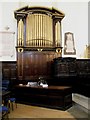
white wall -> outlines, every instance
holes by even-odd
[[[1,19],[1,13],[2,15],[2,20],[0,19],[0,31],[3,30],[4,30],[5,26],[9,26],[10,27],[10,31],[16,32],[15,33],[15,42],[16,40],[16,34],[17,26],[16,21],[14,17],[14,10],[18,9],[20,7],[27,6],[25,5],[32,6],[41,6],[50,7],[54,7],[59,10],[65,13],[65,17],[62,21],[62,40],[64,44],[64,33],[69,31],[73,33],[74,33],[74,37],[76,52],[76,57],[79,58],[83,58],[84,56],[84,51],[85,47],[88,43],[88,2],[64,2],[66,1],[62,2],[52,2],[55,0],[53,0],[50,2],[46,0],[46,2],[35,0],[34,1],[32,0],[30,2],[28,1],[24,2],[20,2],[21,1],[19,0],[19,2],[7,2],[8,3],[4,2],[0,3],[0,11],[2,7],[2,12],[1,12],[0,13],[0,17]],[[4,59],[10,60],[12,59],[10,58],[6,58]],[[14,58],[11,60],[14,60],[16,59],[16,57]],[[16,54],[14,55],[16,56]],[[64,54],[63,56],[65,56]],[[72,57],[71,55],[70,57]],[[15,43],[16,45],[16,42]]]
[[[0,10],[1,8],[0,13],[0,32],[11,32],[15,32],[15,34],[13,38],[12,39],[14,45],[13,49],[14,53],[13,52],[13,57],[9,56],[10,55],[0,57],[0,61],[16,61],[16,50],[15,45],[16,47],[16,42],[17,28],[17,22],[14,17],[14,10],[18,9],[19,5],[18,6],[18,2],[0,2]],[[9,29],[10,30],[6,31],[5,29],[8,25]],[[7,43],[9,41],[7,38]],[[0,47],[3,47],[1,44]],[[10,48],[11,50],[11,47]]]
[[[88,43],[88,3],[82,2],[83,3],[79,2],[68,2],[60,3],[61,2],[57,3],[58,9],[62,10],[65,14],[65,18],[62,21],[62,39],[64,43],[64,33],[70,31],[73,33],[74,33],[74,37],[76,52],[76,57],[79,58],[84,57],[84,51],[85,47]]]

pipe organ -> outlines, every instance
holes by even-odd
[[[37,47],[45,48],[43,47],[47,48],[45,47],[55,48],[59,47],[62,48],[61,43],[62,43],[61,32],[61,20],[63,19],[64,15],[63,13],[53,8],[52,9],[39,7],[33,7],[29,8],[28,6],[17,10],[14,12],[15,16],[15,17],[17,20],[17,28],[18,26],[17,32],[18,30],[17,35],[18,37],[17,42],[17,46],[22,47],[36,47],[39,48]]]
[[[18,79],[22,80],[23,79],[30,79],[34,77],[38,78],[40,76],[48,76],[52,75],[51,68],[52,60],[57,57],[61,57],[62,55],[62,49],[61,26],[61,22],[65,15],[60,11],[53,8],[37,7],[31,7],[25,6],[27,7],[24,7],[14,11],[14,14],[17,21],[17,48],[16,46],[17,54],[17,65]]]
[[[53,42],[52,35],[53,37],[52,29],[53,25],[52,24],[53,20],[52,22],[52,16],[47,15],[40,13],[42,14],[38,14],[34,13],[36,14],[28,14],[26,20],[26,46],[33,47],[51,47],[53,46]]]

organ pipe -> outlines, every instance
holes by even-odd
[[[36,15],[34,15],[34,21],[35,27],[34,25],[35,33],[35,45],[33,46],[36,46]]]
[[[52,47],[53,43],[53,32],[52,28],[53,30],[52,25],[53,27],[52,22],[52,17],[50,15],[42,14],[34,13],[36,14],[28,14],[26,21],[26,44],[27,46],[38,47]],[[59,35],[58,30],[59,28],[56,24],[56,31],[57,31],[56,33],[58,36],[56,39],[57,42],[56,43],[58,44]]]
[[[60,36],[61,38],[60,33],[60,22],[58,21],[55,26],[55,35],[56,45],[57,47],[60,46]]]
[[[22,19],[20,19],[18,23],[18,44],[19,46],[23,46],[24,42],[24,25]]]

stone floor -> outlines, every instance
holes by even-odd
[[[88,110],[84,110],[86,109],[81,106],[77,104],[74,104],[72,107],[67,110],[74,118],[87,118],[85,120],[89,118],[89,111]]]

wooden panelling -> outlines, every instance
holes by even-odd
[[[77,59],[77,72],[79,76],[90,76],[90,59]]]
[[[90,89],[90,59],[82,59],[66,58],[58,58],[54,59],[54,72],[55,80],[53,82],[54,85],[71,85],[73,87],[73,91],[74,93],[78,93],[84,95],[88,97],[90,97],[89,92],[88,92]]]
[[[76,76],[76,59],[74,58],[66,58],[58,57],[60,58],[55,58],[54,61],[54,72],[56,77],[58,77],[63,76],[61,77],[70,76]]]
[[[17,75],[16,77],[16,62],[2,62],[2,80],[7,80],[16,79]]]
[[[12,90],[16,84],[17,78],[17,68],[16,61],[5,61],[7,62],[2,62],[2,80],[9,80],[10,81],[9,86],[9,90]]]
[[[54,61],[54,72],[55,76],[59,76],[57,77],[62,76],[75,76],[73,75],[80,77],[89,77],[90,75],[90,59],[80,59],[70,58],[66,58],[58,57],[60,58],[55,58]]]
[[[19,76],[17,76],[19,80],[22,80],[23,78],[23,54],[24,53],[20,52],[19,51],[18,55],[17,59],[18,57],[17,62],[17,75]]]
[[[23,53],[18,53],[18,79],[20,80],[24,80],[22,79],[26,80],[37,79],[41,76],[44,77],[52,76],[52,65],[53,59],[58,55],[54,52],[37,52],[33,51],[35,52],[31,51],[31,52],[26,51]]]

